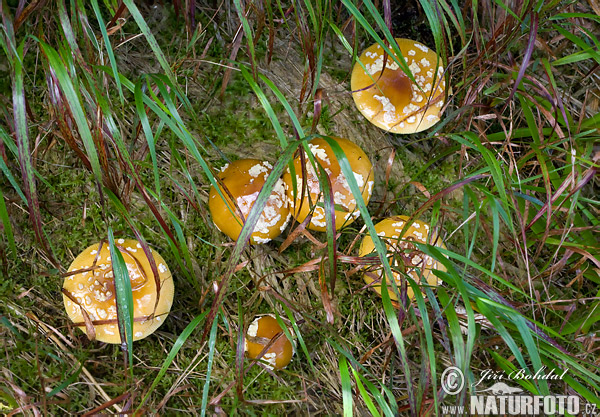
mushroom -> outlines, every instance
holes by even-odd
[[[213,221],[218,229],[232,239],[237,240],[243,225],[256,199],[273,167],[269,162],[252,159],[242,159],[230,163],[224,166],[218,175],[222,184],[220,188],[227,201],[227,203],[220,197],[214,186],[210,188],[209,199],[209,208]],[[290,218],[289,203],[285,193],[283,181],[279,179],[276,183],[250,238],[250,242],[254,244],[266,243],[278,236],[283,232]],[[232,196],[235,200],[235,204],[231,201]],[[240,211],[244,220],[239,216]],[[225,191],[222,186],[227,187]]]
[[[283,331],[273,314],[269,314],[258,317],[250,324],[244,341],[245,351],[248,357],[252,359],[256,359],[264,349],[278,334],[282,333],[271,345],[261,358],[268,363],[269,369],[280,369],[284,368],[291,362],[294,351],[292,344]]]
[[[308,158],[305,158],[305,167],[303,171],[300,155],[294,159],[294,166],[297,185],[295,199],[291,173],[289,169],[284,173],[283,178],[287,195],[291,202],[292,214],[301,224],[312,211],[312,218],[306,228],[317,231],[326,231],[326,225],[324,203],[317,174]],[[329,177],[335,210],[335,229],[351,224],[360,215],[360,211],[356,208],[356,201],[351,191],[347,180],[333,151],[325,139],[316,137],[307,144],[316,162],[322,167]],[[362,149],[347,139],[333,138],[344,152],[347,158],[358,186],[361,190],[363,199],[367,205],[372,195],[374,174],[371,163]],[[305,174],[307,189],[303,192],[303,182]]]
[[[416,82],[412,81],[391,56],[387,56],[384,72],[383,67],[384,49],[377,43],[363,51],[358,62],[354,65],[351,77],[351,86],[354,100],[360,112],[372,123],[380,128],[394,133],[407,134],[419,132],[428,129],[440,120],[441,110],[444,104],[444,92],[447,84],[443,76],[444,70],[435,52],[421,43],[407,39],[396,38],[396,42]],[[401,62],[402,58],[396,56],[397,61]],[[360,63],[364,65],[364,70]]]
[[[435,260],[418,250],[412,242],[424,244],[428,243],[445,249],[445,246],[434,232],[430,236],[430,225],[419,220],[414,220],[403,236],[401,233],[410,219],[406,216],[395,216],[386,219],[375,225],[375,230],[385,243],[388,251],[388,257],[396,285],[400,285],[404,276],[401,272],[408,275],[419,284],[424,281],[433,286],[438,286],[438,278],[433,274],[434,270],[446,271],[446,268]],[[364,276],[365,282],[381,295],[381,282],[374,283],[373,274],[383,277],[383,268],[379,265],[377,268],[365,271]],[[375,249],[371,235],[366,235],[363,240],[359,249],[359,256],[363,257],[375,253]],[[407,288],[407,296],[410,300],[415,297],[410,284]],[[387,293],[393,301],[398,299],[395,292],[391,290]],[[392,290],[392,284],[388,282],[388,287]]]
[[[109,246],[105,241],[90,246],[78,255],[68,269],[69,274],[65,279],[63,285],[63,299],[66,311],[70,319],[83,331],[90,325],[90,319],[97,340],[107,343],[121,343],[117,320],[116,292]],[[151,250],[159,275],[160,289],[157,289],[156,281],[148,259],[139,241],[128,239],[117,239],[116,244],[125,261],[130,280],[133,298],[133,340],[139,340],[151,334],[163,323],[171,308],[174,294],[174,286],[172,276],[163,258],[156,251]]]

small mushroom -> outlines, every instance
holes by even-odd
[[[418,250],[412,242],[423,244],[428,243],[445,249],[445,246],[434,232],[430,236],[430,225],[419,220],[414,220],[403,235],[401,234],[409,218],[405,216],[395,216],[383,220],[375,225],[376,232],[386,245],[388,253],[388,257],[396,285],[399,286],[404,278],[403,272],[408,275],[419,284],[423,280],[432,286],[438,286],[438,278],[434,275],[433,270],[447,271],[445,267],[427,255]],[[383,277],[383,268],[379,266],[364,272],[364,280],[381,296],[381,285],[379,281],[375,285],[373,276]],[[366,235],[363,240],[359,249],[359,257],[376,254],[371,235]],[[396,294],[392,289],[392,285],[388,281],[387,285],[391,290],[387,292],[392,300],[397,300]],[[407,289],[407,296],[410,300],[415,297],[412,288],[408,284]]]
[[[252,159],[242,159],[230,163],[224,166],[218,175],[228,192],[220,188],[227,201],[227,205],[219,195],[214,187],[211,187],[209,195],[209,208],[213,221],[218,229],[232,239],[237,240],[242,228],[243,222],[239,215],[238,210],[242,214],[245,221],[273,167],[269,162]],[[287,225],[290,218],[289,203],[284,188],[283,180],[279,179],[276,183],[250,238],[250,242],[254,244],[266,243],[280,235]],[[230,194],[236,200],[234,205],[231,199]]]
[[[261,359],[267,362],[270,369],[280,369],[284,368],[291,362],[294,351],[292,342],[288,339],[274,316],[269,314],[256,318],[249,326],[245,340],[245,351],[248,357],[252,359],[256,359],[264,349],[271,341],[275,337],[279,334],[278,339],[273,342]]]
[[[90,246],[77,256],[67,271],[73,274],[66,277],[63,284],[63,298],[66,311],[69,317],[81,330],[95,333],[95,339],[107,343],[121,343],[117,319],[116,295],[111,256],[108,243],[102,242]],[[170,310],[173,301],[174,287],[172,276],[163,258],[155,251],[151,251],[159,274],[160,290],[158,292],[155,278],[148,259],[138,241],[129,239],[117,239],[116,244],[125,261],[130,280],[133,298],[133,340],[139,340],[153,333],[164,321]],[[93,325],[93,330],[89,327]]]
[[[292,181],[292,176],[289,169],[284,173],[283,178],[287,195],[291,203],[292,214],[299,223],[303,222],[312,210],[312,218],[306,228],[317,231],[326,231],[326,221],[324,205],[324,198],[322,194],[317,174],[308,158],[305,158],[305,167],[303,171],[300,155],[294,159],[294,166],[296,177],[296,198],[294,199],[294,187]],[[325,139],[316,137],[307,144],[315,158],[315,162],[322,166],[329,177],[335,210],[335,223],[336,229],[349,225],[360,215],[360,211],[356,208],[356,201],[351,191],[347,180],[333,151]],[[351,141],[341,138],[332,138],[340,145],[347,158],[358,186],[361,190],[363,199],[367,205],[372,195],[374,174],[371,163],[362,149]],[[303,196],[303,184],[305,174],[307,188]]]
[[[366,49],[359,58],[365,69],[358,62],[354,65],[351,77],[351,86],[354,100],[360,112],[372,123],[380,128],[393,133],[407,134],[419,132],[428,129],[440,120],[441,110],[444,104],[444,94],[446,87],[443,68],[435,52],[421,43],[407,39],[396,38],[396,42],[416,82],[412,81],[391,56],[387,56],[384,70],[384,51],[379,44],[375,44]],[[400,63],[402,58],[396,57]]]

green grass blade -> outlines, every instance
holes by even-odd
[[[6,206],[4,196],[0,188],[0,219],[2,222],[3,227],[3,231],[5,235],[8,242],[9,248],[13,256],[13,259],[16,260],[18,252],[17,251],[12,228],[8,212]]]
[[[342,172],[346,178],[351,191],[356,201],[357,208],[360,212],[369,233],[372,239],[376,251],[382,263],[384,272],[381,284],[382,288],[386,288],[387,281],[391,282],[394,291],[397,291],[396,285],[390,265],[387,259],[387,248],[377,234],[365,203],[362,197],[362,192],[357,183],[348,159],[339,145],[336,141],[326,136],[322,136],[327,142],[336,156]],[[408,362],[408,358],[404,344],[404,340],[395,310],[391,303],[390,297],[387,291],[382,291],[382,297],[385,314],[389,324],[399,353],[406,379],[411,381],[411,374]],[[412,410],[416,410],[415,395],[409,383],[408,394],[409,402]]]
[[[122,105],[124,104],[125,99],[123,93],[122,88],[118,74],[117,64],[113,49],[112,48],[111,42],[107,32],[105,24],[101,14],[97,0],[92,0],[91,3],[98,22],[99,27],[103,38],[106,50],[113,73],[114,78]]]
[[[202,397],[201,416],[205,416],[207,408],[208,402],[208,396],[211,379],[213,362],[216,349],[216,338],[218,326],[218,316],[213,321],[210,333],[208,344],[209,352],[207,364],[206,377],[205,383],[203,388]]]
[[[353,401],[351,381],[346,358],[342,355],[339,360],[339,366],[342,389],[343,409],[343,417],[352,417],[353,413]]]
[[[355,378],[356,384],[363,399],[372,416],[377,417],[377,416],[381,417],[381,415],[378,411],[375,405],[371,399],[361,380],[362,379],[361,375],[352,368],[352,372]]]
[[[205,318],[208,312],[204,312],[193,319],[180,334],[177,338],[163,362],[159,371],[136,410],[136,414],[146,402],[153,391],[165,375],[169,367],[174,360],[186,341],[197,327]]]
[[[81,364],[77,370],[67,378],[49,392],[46,395],[47,399],[54,396],[59,393],[64,389],[68,387],[75,382],[78,378],[83,368],[83,364]]]
[[[252,89],[256,95],[259,101],[263,107],[272,124],[277,136],[279,139],[282,149],[286,148],[288,144],[287,138],[282,128],[277,116],[263,91],[260,88],[244,65],[240,65],[240,69],[243,76]]]
[[[121,338],[121,344],[127,351],[130,374],[133,379],[133,321],[134,317],[133,298],[129,273],[122,254],[116,246],[112,229],[109,226],[108,234],[110,254],[112,261],[112,267],[114,278],[119,330]]]
[[[74,119],[92,168],[92,171],[98,184],[102,184],[102,174],[98,156],[88,123],[88,117],[84,109],[79,91],[75,84],[72,81],[71,76],[67,71],[66,66],[56,51],[49,45],[40,41],[40,45],[48,60],[48,63],[56,75],[60,87],[68,104]]]
[[[133,0],[123,0],[124,3],[136,22],[138,26],[144,35],[149,45],[156,57],[163,70],[175,88],[178,88],[179,84],[167,60],[151,30],[138,9]]]

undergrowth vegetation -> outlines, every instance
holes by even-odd
[[[569,395],[600,408],[599,336],[600,326],[600,184],[597,177],[600,160],[600,12],[595,1],[484,1],[422,0],[415,2],[327,0],[285,2],[266,0],[144,2],[110,0],[2,1],[0,12],[0,330],[1,342],[0,411],[9,415],[126,414],[438,415],[444,405],[469,405],[469,397],[495,381],[479,381],[486,370],[530,376],[504,381],[534,395]],[[114,238],[135,238],[162,253],[175,278],[175,298],[169,318],[152,337],[118,346],[91,341],[65,315],[61,287],[68,266],[81,250],[103,239],[114,249]],[[313,137],[343,136],[361,145],[374,164],[376,186],[373,200],[366,206],[342,150],[334,148],[360,209],[361,219],[344,229],[312,232],[295,222],[280,237],[265,245],[247,244],[274,184],[298,151]],[[398,136],[370,126],[353,106],[348,75],[361,50],[375,42],[396,51],[395,37],[414,38],[438,51],[451,89],[441,122],[423,133]],[[386,259],[385,247],[373,228],[380,219],[399,214],[426,221],[439,232],[447,248],[420,244],[419,249],[446,267],[436,273],[442,284],[434,289],[408,278],[396,289],[399,302],[377,295],[363,283],[362,268],[371,261],[357,256],[360,239],[370,233],[380,259]],[[220,166],[239,157],[270,160],[275,166],[235,243],[213,227],[206,200]],[[244,358],[244,335],[256,314],[272,313],[295,334],[296,352],[290,367],[274,372],[261,361]],[[443,373],[451,365],[463,372],[465,386],[456,396],[443,390]],[[121,327],[131,333],[131,322],[119,316]],[[388,262],[382,262],[389,283],[392,272]],[[406,299],[407,286],[414,288],[415,300]],[[562,379],[532,377],[554,373]]]

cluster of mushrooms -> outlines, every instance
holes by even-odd
[[[417,42],[398,38],[396,42],[404,59],[384,53],[380,44],[372,45],[362,53],[352,72],[351,85],[353,97],[360,112],[376,126],[393,133],[415,133],[429,128],[440,120],[446,85],[436,52]],[[252,244],[266,243],[280,235],[293,216],[298,223],[306,223],[306,228],[316,231],[326,231],[324,199],[315,167],[327,174],[333,198],[336,231],[350,224],[361,215],[346,178],[333,151],[325,139],[316,138],[307,143],[315,164],[299,154],[293,161],[294,178],[289,168],[276,182],[250,238]],[[65,279],[63,289],[64,304],[69,317],[78,327],[102,342],[121,343],[117,323],[117,311],[112,265],[108,245],[100,243],[88,248],[74,260]],[[134,303],[134,341],[146,337],[162,324],[172,305],[174,288],[171,274],[162,257],[149,248],[150,256],[136,240],[117,239],[117,248],[125,260],[130,279]],[[244,158],[225,165],[218,174],[219,190],[212,186],[209,195],[209,209],[216,227],[232,239],[237,240],[246,218],[273,168],[270,162]],[[419,251],[415,244],[428,244],[445,247],[436,234],[430,232],[430,225],[418,220],[412,221],[406,216],[394,216],[379,222],[375,227],[378,236],[385,242],[396,285],[400,285],[405,274],[420,282],[437,285],[437,279],[432,271],[444,269],[435,260]],[[256,317],[249,327],[245,340],[245,350],[248,357],[261,360],[269,369],[281,369],[288,365],[295,349],[287,335],[294,335],[290,329],[283,329],[273,314]],[[342,149],[351,167],[355,182],[361,190],[363,199],[367,205],[373,192],[374,175],[371,163],[362,149],[347,139],[332,138]],[[364,279],[368,286],[381,295],[381,265],[364,269]],[[360,257],[374,255],[374,243],[368,234],[359,246]],[[405,62],[412,75],[407,75],[397,62]],[[397,300],[396,292],[388,285],[390,299]],[[407,296],[411,299],[414,295],[409,286]]]

